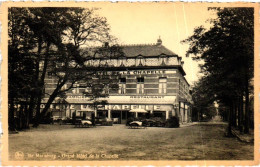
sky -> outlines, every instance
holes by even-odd
[[[132,3],[126,2],[124,3],[110,3],[94,6],[101,8],[98,12],[100,16],[105,16],[111,27],[111,34],[118,38],[119,44],[149,44],[156,43],[157,39],[160,37],[164,46],[180,56],[184,62],[184,69],[186,73],[186,79],[190,84],[198,80],[199,72],[198,63],[185,56],[187,50],[189,45],[187,44],[181,44],[180,42],[193,34],[194,28],[203,25],[209,28],[209,23],[205,22],[210,18],[215,16],[211,11],[208,11],[208,6],[198,3],[174,3],[170,2],[160,3],[152,2],[154,3]]]

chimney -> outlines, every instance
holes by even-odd
[[[109,43],[107,42],[105,42],[104,45],[104,47],[107,47],[105,48],[109,47]]]
[[[157,42],[156,45],[161,45],[162,43],[162,39],[161,41],[160,35],[158,40],[157,38]]]

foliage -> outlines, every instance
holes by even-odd
[[[212,86],[207,79],[209,79],[206,77],[202,77],[199,82],[195,83],[195,84],[192,91],[192,98],[194,103],[193,108],[193,120],[200,120],[204,119],[208,120],[215,116],[216,114],[216,109],[214,105],[215,99],[215,95],[212,89]]]
[[[52,102],[58,97],[65,98],[65,92],[73,88],[80,81],[90,82],[92,75],[96,73],[96,70],[85,63],[88,60],[94,60],[98,54],[100,59],[116,56],[122,53],[117,53],[120,49],[115,45],[108,47],[102,46],[91,50],[83,48],[94,46],[99,46],[105,42],[115,42],[115,38],[108,33],[110,29],[108,24],[106,18],[98,16],[95,9],[79,8],[54,8],[46,7],[44,8],[9,8],[9,29],[8,33],[9,37],[9,94],[12,95],[9,99],[10,108],[12,113],[10,118],[13,117],[15,103],[19,103],[21,99],[26,101],[30,115],[35,115],[32,111],[36,111],[36,118],[33,126],[37,127],[41,119],[49,109]],[[47,74],[51,74],[52,78],[56,78],[56,86],[53,92],[49,94],[45,94],[45,78]],[[49,97],[44,109],[40,113],[40,105],[44,97]],[[107,52],[106,57],[101,54]],[[15,102],[14,98],[19,99]],[[67,88],[64,89],[65,84]]]
[[[211,8],[208,10],[215,10],[217,16],[215,19],[211,19],[212,26],[208,29],[201,26],[194,30],[194,34],[187,39],[183,41],[190,44],[187,55],[192,55],[193,60],[202,60],[205,62],[201,66],[201,70],[205,75],[200,83],[206,83],[203,91],[210,95],[208,96],[210,101],[214,100],[225,105],[230,107],[232,112],[230,116],[230,122],[232,117],[236,117],[235,113],[239,105],[238,100],[241,97],[245,97],[245,132],[248,132],[249,106],[249,94],[252,93],[252,87],[250,83],[253,76],[254,42],[254,8]]]

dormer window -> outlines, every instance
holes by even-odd
[[[163,55],[159,57],[159,63],[162,65],[166,65],[167,63],[167,57],[164,55]]]
[[[109,66],[108,65],[108,59],[106,58],[104,59],[100,59],[100,66],[105,67]]]
[[[138,56],[136,59],[136,66],[141,66],[145,65],[144,58],[142,56]]]
[[[121,67],[125,66],[126,60],[126,58],[119,58],[118,61],[118,66],[122,66]]]

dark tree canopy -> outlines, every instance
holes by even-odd
[[[245,119],[245,132],[248,132],[249,106],[249,97],[252,92],[253,94],[252,83],[253,74],[254,46],[254,8],[208,8],[216,12],[216,18],[209,21],[213,25],[208,29],[201,26],[194,30],[194,34],[182,42],[190,44],[190,46],[187,52],[187,56],[191,55],[194,60],[203,60],[203,64],[200,67],[205,76],[200,80],[200,84],[207,82],[208,84],[204,86],[204,91],[211,95],[215,100],[233,108],[238,105],[236,100],[240,97],[245,97],[245,108],[246,112]]]
[[[32,116],[36,114],[34,121],[34,126],[37,127],[41,119],[46,113],[50,107],[51,103],[58,97],[65,98],[65,92],[74,87],[80,81],[90,82],[91,78],[96,72],[94,68],[84,63],[86,60],[95,59],[98,53],[100,59],[105,59],[121,55],[120,49],[117,45],[109,46],[103,44],[108,42],[115,43],[115,38],[110,35],[110,28],[105,17],[98,16],[96,12],[99,9],[77,8],[67,8],[46,7],[42,8],[9,8],[8,18],[9,17],[8,27],[9,43],[8,49],[9,55],[9,107],[10,125],[12,125],[14,116],[15,105],[23,100],[27,108],[20,112],[26,115],[27,119],[29,113],[30,121]],[[45,94],[45,77],[49,72],[57,81],[55,90],[49,94]],[[49,97],[44,109],[40,113],[40,107],[42,100],[46,95]],[[93,50],[83,48],[95,48]],[[68,86],[64,90],[64,84]],[[110,80],[110,78],[105,79]]]

